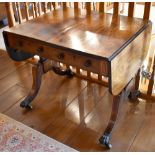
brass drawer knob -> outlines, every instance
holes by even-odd
[[[92,64],[91,60],[86,60],[84,64],[85,67],[91,67],[92,65]]]
[[[61,53],[58,55],[58,59],[63,60],[65,56],[64,53]]]
[[[37,52],[40,53],[42,53],[44,50],[42,46],[38,48],[37,47]]]

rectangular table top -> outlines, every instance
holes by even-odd
[[[86,12],[78,9],[67,8],[65,9],[59,9],[43,15],[39,17],[24,23],[20,24],[8,29],[7,32],[13,33],[22,36],[42,41],[59,48],[59,47],[83,53],[84,54],[92,55],[109,60],[116,56],[121,49],[129,44],[131,40],[132,40],[136,37],[144,30],[148,23],[148,21],[143,21],[142,19],[126,17],[127,16],[115,16],[111,14],[93,12],[89,15],[86,14]]]

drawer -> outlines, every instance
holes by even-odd
[[[16,38],[11,35],[8,35],[8,43],[11,48],[22,50],[46,58],[60,62],[73,66],[75,66],[81,69],[82,69],[102,75],[107,76],[108,76],[108,66],[107,61],[98,59],[90,56],[86,56],[82,54],[73,51],[57,49],[57,48],[51,46],[39,41],[31,40],[26,40],[22,38],[18,37],[16,37]]]

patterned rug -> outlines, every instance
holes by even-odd
[[[7,152],[50,152],[73,152],[77,151],[73,149],[53,139],[48,137],[37,131],[31,128],[4,115],[0,113],[0,151]]]

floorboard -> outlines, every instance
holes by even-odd
[[[1,94],[6,91],[6,90],[10,88],[16,84],[20,83],[22,80],[22,83],[26,83],[24,82],[29,80],[31,83],[31,73],[30,69],[31,65],[27,64],[27,65],[22,66],[13,72],[12,71],[10,75],[8,70],[8,72],[7,76],[3,77],[5,78],[0,79],[0,94]]]
[[[144,111],[145,115],[144,121],[138,133],[133,142],[133,143],[129,149],[129,151],[131,151],[138,152],[139,150],[142,151],[148,151],[148,152],[150,151],[155,152],[155,131],[154,133],[155,129],[155,103],[149,102],[146,105],[145,103],[145,107]]]
[[[14,105],[12,104],[14,104],[19,100],[26,95],[26,92],[24,92],[23,88],[19,87],[21,86],[14,85],[14,86],[10,88],[5,92],[0,95],[0,112],[2,112],[2,113],[6,111]]]
[[[0,53],[2,53],[0,57],[0,64],[1,68],[0,66],[0,71],[1,75],[0,73],[0,79],[1,79],[6,76],[6,75],[15,71],[15,69],[16,71],[18,67],[20,67],[26,63],[27,62],[21,62],[23,63],[19,62],[21,63],[17,62],[16,62],[12,60],[10,60],[10,59],[6,53],[4,55],[4,51],[0,51]]]
[[[97,84],[90,84],[90,82],[84,90],[79,94],[77,96],[68,106],[69,107],[64,108],[64,111],[56,118],[54,122],[53,121],[44,132],[50,136],[54,136],[57,140],[65,142],[71,133],[82,123],[87,116],[94,108],[102,98],[107,90],[103,86],[102,88]],[[55,130],[52,129],[55,128]],[[63,131],[63,132],[60,131],[64,130]]]
[[[48,74],[44,76],[44,79],[39,93],[37,98],[35,99],[33,103],[34,107],[33,112],[29,113],[27,117],[23,120],[23,123],[40,131],[42,131],[54,121],[60,114],[64,112],[66,108],[72,101],[80,92],[85,86],[86,88],[86,82],[83,81],[76,78],[71,79],[63,78],[65,77],[60,77],[54,74],[51,74],[54,76],[47,76]],[[74,91],[75,88],[79,88],[75,90]]]

